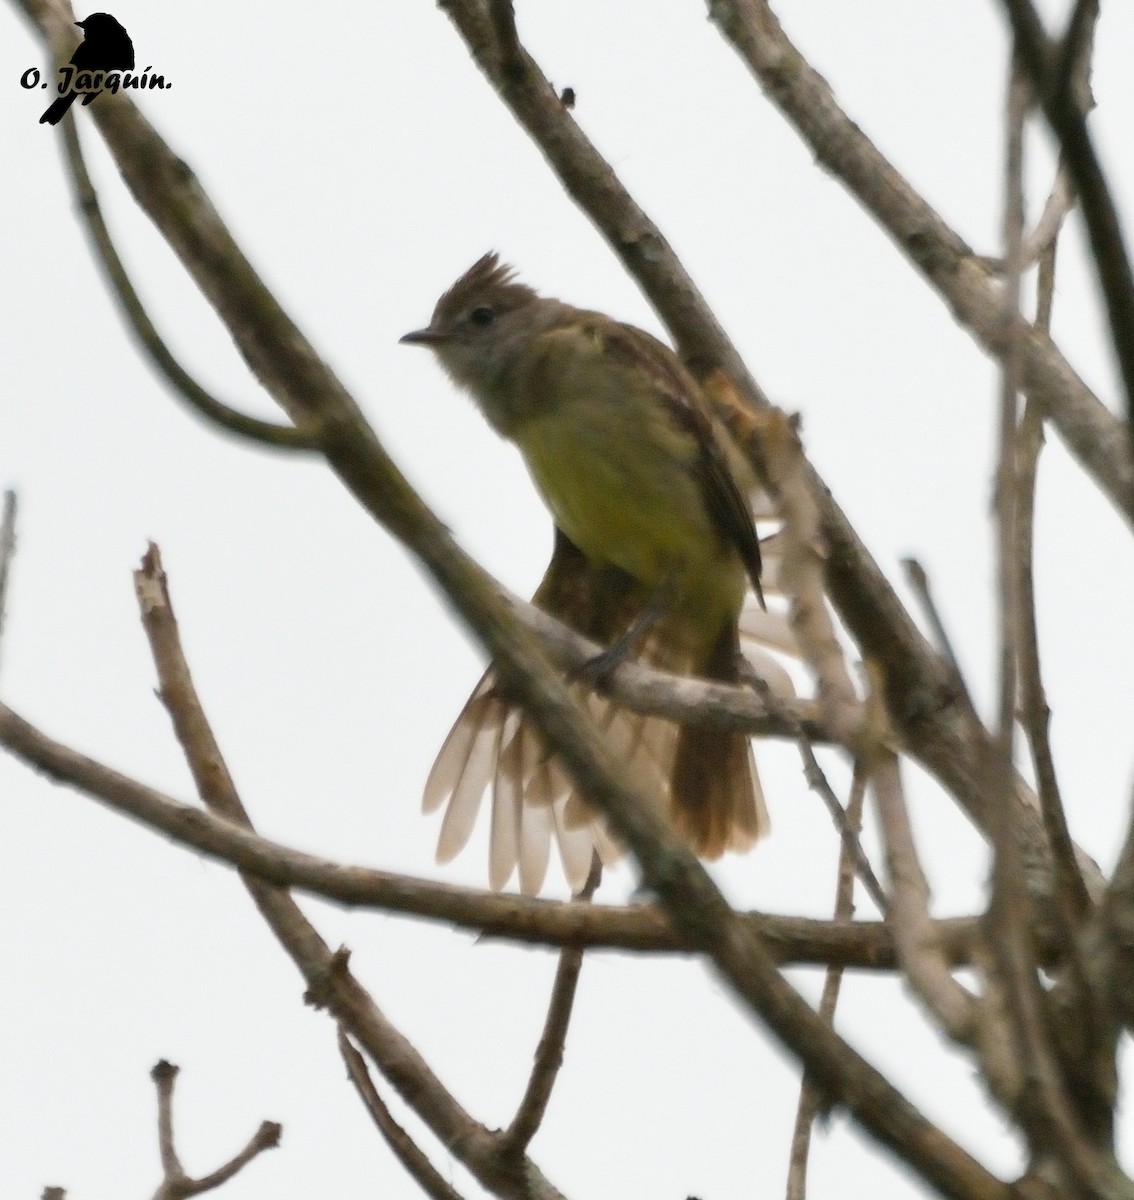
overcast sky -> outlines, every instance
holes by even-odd
[[[13,6],[0,7],[0,134],[6,177],[0,193],[0,486],[19,489],[20,533],[0,662],[2,698],[54,736],[179,798],[192,786],[159,703],[130,579],[149,538],[160,543],[194,676],[252,817],[264,834],[326,856],[480,887],[486,880],[484,836],[445,869],[432,862],[438,820],[420,816],[420,791],[434,754],[484,664],[479,651],[413,562],[363,514],[326,469],[231,442],[188,413],[141,360],[107,300],[66,191],[56,135],[37,122],[45,94],[20,89],[20,73],[46,59]],[[510,588],[528,595],[547,564],[551,526],[518,460],[424,354],[396,340],[426,322],[437,295],[482,252],[495,248],[540,290],[665,333],[632,282],[479,74],[441,10],[423,0],[295,5],[204,0],[189,8],[121,0],[112,10],[172,90],[143,96],[143,111],[193,169],[265,280],[365,410],[386,446],[464,546]],[[576,117],[671,241],[769,395],[802,417],[807,452],[892,580],[910,553],[925,563],[979,705],[992,711],[994,599],[989,511],[997,389],[995,370],[888,240],[783,122],[693,0],[524,0],[520,31],[552,81],[576,89]],[[284,1123],[283,1143],[224,1189],[226,1199],[415,1195],[346,1085],[329,1019],[302,1005],[302,984],[231,874],[0,758],[0,1129],[0,1195],[15,1200],[63,1184],[75,1200],[149,1195],[158,1179],[150,1067],[161,1056],[180,1064],[178,1123],[187,1170],[210,1171],[268,1118]],[[585,965],[565,1069],[532,1156],[570,1197],[728,1200],[781,1194],[797,1086],[796,1067],[698,964],[594,954]],[[980,252],[998,253],[1006,33],[994,0],[780,0],[781,19],[850,113],[949,222]],[[1037,570],[1054,743],[1074,836],[1106,869],[1114,861],[1130,801],[1129,680],[1134,674],[1130,537],[1053,437],[1043,457]],[[555,965],[552,954],[485,944],[438,927],[302,901],[329,945],[349,944],[360,979],[463,1103],[489,1125],[505,1125],[523,1088]],[[1016,1170],[1019,1153],[961,1057],[941,1045],[892,982],[856,977],[847,982],[838,1025],[931,1116],[999,1173]],[[276,416],[211,311],[124,191],[85,112],[78,115],[101,199],[138,288],[168,341],[207,386],[249,411]],[[830,915],[837,844],[789,746],[758,746],[775,833],[751,855],[712,868],[736,904],[778,912]],[[977,911],[986,892],[984,846],[948,800],[910,768],[916,828],[941,916]],[[1110,4],[1099,23],[1094,126],[1123,211],[1133,194],[1134,6]],[[1061,248],[1054,334],[1076,368],[1112,407],[1118,394],[1079,226],[1073,222]],[[837,1115],[813,1147],[811,1196],[922,1194],[909,1177]],[[1032,138],[1033,216],[1051,177],[1047,140]],[[468,1197],[482,1194],[428,1137],[423,1144]],[[626,898],[634,879],[627,867],[609,875],[599,898]],[[817,997],[821,975],[796,971],[792,980]]]

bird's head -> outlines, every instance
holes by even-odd
[[[400,342],[425,346],[433,350],[454,381],[476,393],[506,372],[516,356],[538,330],[556,302],[542,300],[534,289],[515,281],[514,269],[500,262],[498,255],[490,252],[477,261],[438,299],[429,326],[403,335]]]
[[[105,33],[112,30],[117,31],[123,28],[114,16],[100,12],[91,14],[83,20],[75,22],[76,26],[80,27],[88,37],[92,33]]]

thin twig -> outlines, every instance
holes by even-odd
[[[247,415],[215,397],[184,369],[159,334],[131,282],[104,221],[96,192],[86,167],[74,116],[69,114],[62,124],[66,161],[77,206],[84,219],[90,242],[121,313],[155,368],[167,381],[175,393],[211,423],[242,438],[276,449],[305,452],[317,451],[320,447],[318,431],[281,425]]]
[[[1013,63],[1008,103],[1004,232],[1006,270],[1004,284],[1009,350],[1002,360],[996,504],[999,629],[999,698],[996,740],[988,772],[997,820],[993,844],[992,898],[989,909],[990,941],[1006,999],[1019,1070],[1033,1086],[1021,1090],[1018,1115],[1034,1155],[1057,1154],[1077,1185],[1091,1187],[1099,1182],[1100,1166],[1081,1136],[1044,1018],[1044,1000],[1028,932],[1034,910],[1025,880],[1023,860],[1010,817],[1014,780],[1013,752],[1016,711],[1019,628],[1016,486],[1017,411],[1022,373],[1023,324],[1019,316],[1023,218],[1023,129],[1030,98],[1030,86]]]
[[[1051,714],[1042,680],[1034,575],[1034,522],[1038,459],[1043,443],[1043,413],[1037,402],[1028,399],[1019,427],[1016,454],[1016,547],[1018,554],[1020,716],[1031,750],[1040,804],[1055,866],[1055,883],[1070,954],[1075,953],[1076,927],[1090,911],[1093,903],[1078,865],[1064,809],[1049,736]],[[1054,241],[1041,259],[1037,320],[1049,323],[1054,274],[1055,246]]]
[[[1066,218],[1074,208],[1077,200],[1073,184],[1065,163],[1061,160],[1057,168],[1056,177],[1042,212],[1033,229],[1025,239],[1022,254],[1024,268],[1040,263],[1046,253],[1055,243]],[[1045,321],[1037,309],[1035,327],[1050,336],[1050,321]]]
[[[994,837],[993,894],[989,915],[995,931],[991,941],[1008,1002],[1017,1056],[1023,1073],[1036,1068],[1036,1060],[1043,1052],[1041,1032],[1037,1029],[1038,986],[1024,934],[1030,907],[1019,853],[1007,817],[1012,787],[1016,709],[1016,671],[1018,639],[1016,489],[1017,410],[1020,390],[1022,329],[1020,311],[1022,248],[1024,213],[1023,177],[1024,125],[1030,99],[1029,86],[1013,62],[1008,95],[1005,204],[1003,221],[1005,313],[1009,349],[1001,361],[999,445],[995,490],[997,544],[999,653],[998,662],[998,718],[990,781],[997,810],[1002,814]],[[1033,1147],[1036,1141],[1035,1109],[1040,1106],[1033,1103],[1033,1112],[1021,1114]]]
[[[17,493],[10,489],[4,491],[2,510],[0,514],[0,650],[2,650],[4,629],[7,615],[7,596],[11,565],[17,548],[16,527],[18,504]]]
[[[518,1154],[526,1149],[542,1123],[564,1056],[564,1048],[583,960],[583,951],[580,947],[562,950],[558,963],[543,1031],[537,1047],[527,1087],[511,1123],[502,1136],[505,1153]],[[576,899],[583,903],[589,903],[601,879],[601,864],[596,854],[593,859],[590,875]]]
[[[343,1027],[339,1025],[337,1036],[339,1050],[347,1068],[348,1077],[386,1143],[426,1196],[434,1200],[463,1200],[461,1194],[444,1179],[422,1150],[396,1121],[375,1087],[364,1058],[353,1045]]]
[[[1021,254],[1021,270],[1024,271],[1036,265],[1056,239],[1066,218],[1075,207],[1076,199],[1073,182],[1064,162],[1060,158],[1052,186],[1036,224],[1024,239]],[[1005,261],[1001,258],[983,255],[980,261],[999,274],[1005,270]],[[1046,325],[1037,316],[1033,327],[1050,337],[1050,325]]]
[[[1104,991],[1117,1018],[1128,1030],[1134,1029],[1134,795],[1129,804],[1128,826],[1122,849],[1103,902],[1099,907],[1092,923],[1093,942],[1102,947],[1101,980]]]
[[[844,809],[822,769],[806,736],[801,735],[798,744],[808,784],[823,800],[839,832],[842,848],[849,852],[857,875],[879,912],[885,916],[890,901],[876,876],[861,844],[859,828],[851,818],[849,811]]]
[[[1030,0],[1003,0],[1014,32],[1018,54],[1051,127],[1060,144],[1062,156],[1073,179],[1092,248],[1092,257],[1101,287],[1110,326],[1112,343],[1123,379],[1127,404],[1127,437],[1134,443],[1134,279],[1117,209],[1087,126],[1081,81],[1087,69],[1098,5],[1096,0],[1076,4],[1064,43],[1055,50]],[[1127,503],[1134,499],[1133,491],[1129,492]]]
[[[1059,228],[1053,232],[1049,243],[1039,258],[1036,288],[1036,325],[1043,330],[1050,330],[1054,301],[1058,238]]]
[[[265,1150],[278,1147],[282,1128],[277,1122],[263,1122],[247,1145],[227,1163],[208,1175],[198,1179],[189,1195],[197,1195],[217,1188],[232,1178],[250,1162]]]
[[[901,562],[907,581],[917,597],[933,632],[939,648],[950,664],[956,676],[959,686],[963,688],[968,699],[969,693],[954,646],[950,638],[934,599],[928,575],[921,563],[913,557],[907,557]]]
[[[155,1084],[157,1093],[158,1115],[159,1155],[165,1179],[184,1173],[176,1151],[172,1112],[173,1092],[179,1068],[165,1060],[160,1060],[152,1070],[150,1075]]]
[[[801,1080],[800,1093],[789,1153],[789,1162],[785,1192],[786,1200],[805,1200],[809,1153],[814,1123],[824,1105],[824,1095],[805,1072]],[[841,845],[838,862],[834,917],[835,921],[850,921],[854,914],[854,884],[857,866],[851,843],[844,839]],[[861,832],[863,807],[866,788],[866,774],[857,760],[845,812],[848,825],[855,835],[855,845]],[[843,976],[843,968],[833,965],[826,972],[818,1010],[820,1017],[832,1027]]]
[[[157,1091],[160,1159],[164,1176],[152,1200],[182,1200],[217,1189],[232,1178],[264,1151],[278,1147],[282,1130],[278,1123],[264,1121],[244,1148],[224,1165],[206,1176],[194,1179],[186,1174],[176,1153],[172,1108],[174,1084],[180,1069],[163,1059],[157,1063],[151,1072]]]
[[[1006,810],[1011,786],[1016,705],[1017,583],[1016,474],[1017,414],[1022,373],[1022,320],[1020,312],[1023,220],[1024,216],[1023,174],[1024,126],[1030,99],[1029,87],[1013,65],[1009,90],[1005,212],[1004,217],[1005,267],[1004,296],[1008,349],[1002,360],[1000,399],[999,449],[995,491],[998,543],[998,586],[1000,635],[999,658],[999,702],[996,751],[1001,768],[998,789]]]
[[[1034,578],[1034,523],[1038,460],[1043,444],[1043,413],[1038,403],[1029,398],[1020,424],[1017,475],[1017,517],[1020,555],[1019,568],[1021,719],[1031,752],[1040,803],[1054,862],[1052,921],[1065,953],[1058,967],[1060,981],[1052,992],[1053,1009],[1065,1015],[1056,1027],[1061,1036],[1058,1048],[1065,1074],[1076,1082],[1080,1108],[1102,1113],[1101,1122],[1106,1125],[1115,1100],[1114,1019],[1106,1001],[1106,979],[1093,979],[1086,944],[1090,936],[1086,926],[1095,907],[1078,861],[1066,817],[1049,737],[1050,713],[1042,678]],[[1050,327],[1054,297],[1057,230],[1040,259],[1037,282],[1036,323],[1041,329]]]
[[[738,445],[747,455],[775,502],[783,523],[776,542],[780,560],[779,585],[788,600],[790,626],[802,656],[817,679],[817,705],[833,738],[853,752],[862,720],[862,704],[858,699],[825,593],[826,556],[820,521],[820,513],[800,440],[798,421],[775,407],[755,414],[744,406],[731,380],[722,371],[713,371],[705,378],[705,389]],[[854,830],[819,764],[805,730],[798,728],[796,738],[808,783],[823,798],[863,882],[880,911],[885,911],[886,899]],[[762,696],[769,711],[776,711],[780,701],[756,673],[750,673],[749,685]]]
[[[953,1039],[972,1045],[976,1006],[973,996],[952,976],[948,962],[936,942],[929,912],[929,887],[921,867],[908,814],[897,756],[881,745],[871,755],[870,774],[877,807],[879,825],[885,844],[891,903],[887,915],[906,977],[914,990]]]

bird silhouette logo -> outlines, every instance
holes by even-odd
[[[107,13],[100,12],[74,23],[84,31],[84,38],[71,56],[69,68],[62,68],[63,82],[60,86],[68,89],[54,101],[40,117],[40,123],[58,125],[77,98],[82,95],[84,105],[89,105],[103,89],[95,82],[98,73],[115,72],[132,69],[135,64],[134,48],[130,36],[117,19]]]

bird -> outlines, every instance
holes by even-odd
[[[130,70],[135,64],[133,43],[124,27],[108,13],[95,13],[82,20],[74,23],[84,31],[84,38],[71,56],[70,64],[78,70],[89,72]],[[39,122],[56,125],[61,121],[77,98],[82,94],[84,104],[88,106],[99,93],[71,90],[56,99],[40,117]]]
[[[607,649],[569,684],[642,788],[663,806],[676,830],[703,859],[748,850],[769,828],[768,814],[749,740],[744,734],[631,713],[602,694],[602,676],[627,656],[666,671],[734,684],[742,678],[738,621],[749,589],[763,606],[760,543],[747,493],[757,482],[716,418],[697,381],[670,348],[647,332],[604,315],[539,295],[493,252],[483,256],[439,298],[428,326],[403,335],[401,342],[429,347],[454,383],[469,394],[497,433],[516,444],[555,524],[553,555],[532,603]],[[603,862],[615,861],[622,849],[489,666],[443,744],[424,787],[426,811],[447,806],[438,843],[438,861],[449,861],[467,844],[486,791],[492,792],[489,885],[499,891],[518,867],[521,893],[536,894],[542,887],[554,835],[572,891],[580,888],[596,851]]]

